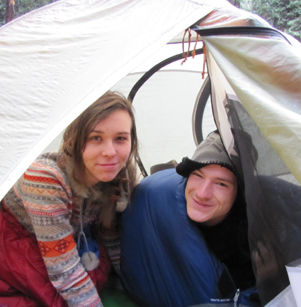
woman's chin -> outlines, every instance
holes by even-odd
[[[110,182],[114,180],[118,174],[119,173],[116,173],[112,174],[102,174],[102,175],[97,177],[97,182],[95,184],[99,183],[100,182]]]

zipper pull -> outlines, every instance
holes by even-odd
[[[239,306],[237,304],[240,293],[240,289],[237,289],[237,290],[233,299],[234,303],[234,307],[235,307]]]

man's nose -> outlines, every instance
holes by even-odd
[[[212,187],[210,182],[209,182],[206,181],[199,185],[196,191],[197,197],[201,199],[210,199],[212,196]]]

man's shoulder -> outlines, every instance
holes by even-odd
[[[152,210],[160,206],[160,212],[163,212],[165,207],[168,211],[171,204],[176,207],[176,204],[181,204],[185,202],[185,198],[184,194],[185,188],[185,180],[182,176],[178,175],[174,169],[167,169],[169,170],[164,170],[149,176],[142,180],[135,189],[132,195],[130,205],[134,207],[140,206],[140,204],[143,204],[144,208],[152,208]]]
[[[173,188],[185,180],[183,177],[178,174],[177,174],[175,169],[167,169],[158,172],[152,175],[148,176],[141,181],[137,187],[139,187],[139,189],[160,189],[158,190],[169,188]]]

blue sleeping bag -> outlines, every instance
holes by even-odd
[[[227,269],[208,249],[201,232],[196,223],[187,217],[185,196],[184,195],[186,180],[177,174],[173,168],[156,173],[142,180],[133,193],[130,204],[122,215],[121,242],[121,276],[123,284],[135,300],[143,306],[159,307],[166,306],[174,307],[195,306],[234,306],[233,298],[237,292]],[[261,306],[248,302],[248,294],[239,295],[237,306]]]

